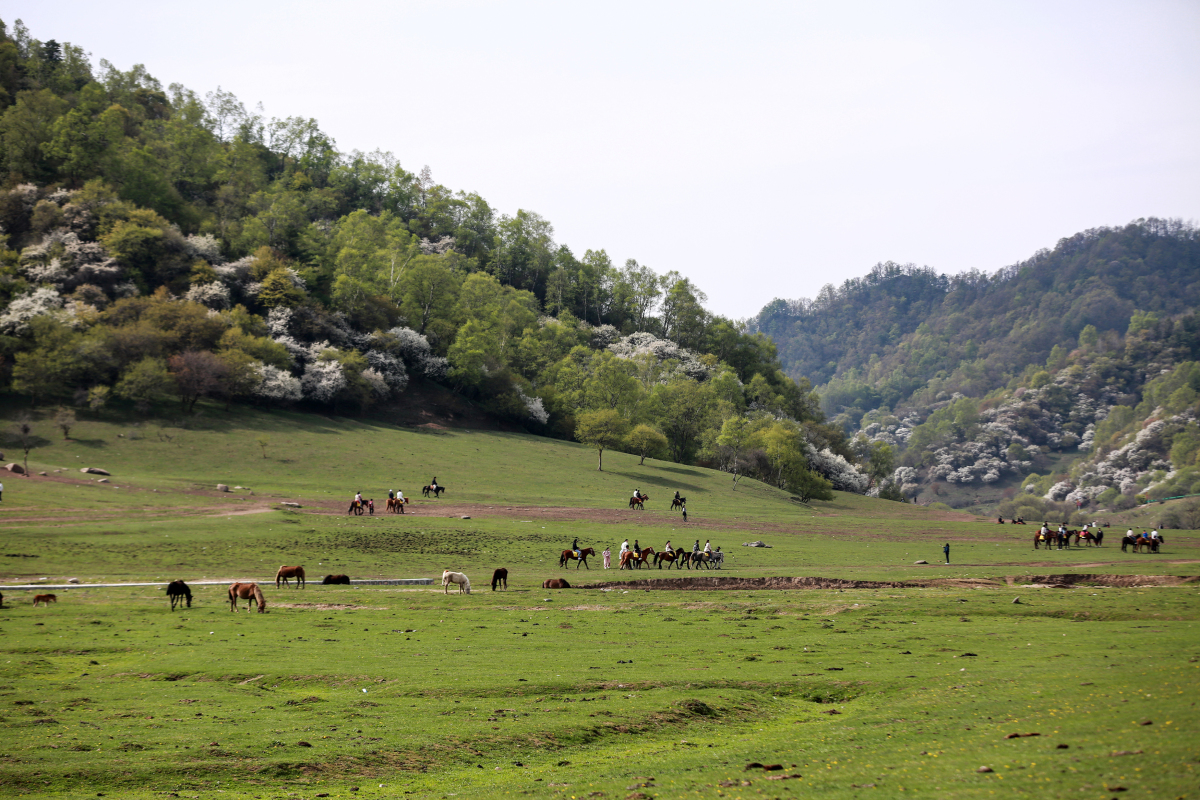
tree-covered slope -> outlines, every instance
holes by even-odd
[[[809,383],[785,375],[769,338],[704,309],[705,294],[678,272],[659,274],[632,259],[618,267],[601,248],[577,254],[555,239],[551,222],[526,209],[501,214],[478,195],[436,184],[429,169],[407,171],[391,153],[342,152],[312,118],[267,119],[221,89],[202,96],[178,84],[165,88],[141,65],[125,72],[102,60],[95,69],[82,47],[35,39],[20,21],[0,30],[0,390],[24,395],[35,404],[100,410],[115,401],[155,414],[176,403],[186,415],[205,399],[343,413],[404,406],[410,384],[437,383],[514,428],[690,463],[703,463],[764,478],[805,498],[827,495],[830,487],[862,492],[869,485],[840,429],[824,425]]]
[[[845,282],[839,289],[828,285],[814,301],[773,301],[757,316],[753,327],[774,339],[786,372],[807,377],[819,388],[827,413],[849,412],[852,423],[872,408],[933,402],[941,392],[979,396],[1005,385],[1029,365],[1045,362],[1055,345],[1071,347],[1085,326],[1092,325],[1102,334],[1125,332],[1135,311],[1171,316],[1184,313],[1200,303],[1200,239],[1194,226],[1151,218],[1117,228],[1096,228],[1062,239],[1055,247],[988,276],[977,271],[946,278],[927,268],[878,264],[866,277]]]

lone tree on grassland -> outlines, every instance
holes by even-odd
[[[36,434],[33,429],[32,418],[27,414],[22,414],[16,418],[7,433],[6,439],[24,452],[24,475],[29,476],[28,459],[29,452],[33,449],[50,443]]]
[[[666,451],[668,444],[666,437],[660,432],[645,424],[639,424],[627,435],[626,444],[630,451],[640,457],[639,465],[643,465],[646,457],[660,457],[662,453]]]
[[[599,454],[598,470],[602,470],[603,450],[619,447],[624,439],[627,431],[627,423],[620,413],[612,409],[603,409],[595,411],[581,413],[578,417],[575,430],[575,438],[582,443],[596,448]]]

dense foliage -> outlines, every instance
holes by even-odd
[[[177,84],[165,88],[140,65],[123,72],[102,59],[98,70],[76,45],[36,41],[18,20],[11,32],[0,22],[0,219],[5,247],[0,256],[0,381],[37,403],[69,401],[98,410],[114,398],[148,407],[174,397],[186,413],[204,398],[360,410],[400,402],[411,381],[434,381],[467,396],[497,417],[548,435],[571,437],[586,412],[618,414],[629,435],[616,444],[641,453],[758,474],[807,498],[828,490],[816,468],[838,487],[864,491],[868,482],[839,428],[825,426],[810,384],[783,374],[771,339],[705,310],[705,294],[679,273],[658,274],[633,260],[617,267],[601,249],[579,256],[555,240],[551,222],[528,210],[499,214],[482,197],[436,184],[428,168],[410,173],[389,152],[342,152],[312,118],[267,119],[221,89],[202,97]],[[742,420],[747,433],[730,448],[724,433],[729,419]]]

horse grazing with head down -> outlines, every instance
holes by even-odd
[[[590,566],[587,565],[587,557],[596,555],[594,549],[589,547],[581,549],[578,556],[573,550],[565,550],[561,552],[560,559],[560,568],[566,566],[569,561],[578,559],[581,563],[577,565],[577,570],[581,564],[590,570]]]
[[[322,581],[322,585],[350,585],[351,581],[348,575],[342,574],[335,575],[326,575]]]
[[[544,581],[541,588],[550,589],[567,589],[571,588],[569,583],[565,579],[557,578],[552,578]]]
[[[494,571],[491,585],[492,591],[496,591],[498,586],[502,586],[507,591],[507,584],[508,570],[505,568],[498,568]]]
[[[191,608],[192,594],[189,587],[181,580],[174,580],[167,585],[166,589],[166,593],[170,600],[172,612],[174,611],[177,604],[182,608],[185,601],[188,608]]]
[[[238,612],[238,599],[245,599],[255,604],[259,613],[265,613],[266,602],[263,594],[256,583],[240,582],[230,585],[228,595],[231,606],[231,612]],[[247,602],[248,611],[251,603]]]
[[[459,588],[459,593],[471,593],[470,581],[466,575],[462,573],[445,570],[443,574],[442,583],[444,590],[444,594],[448,592],[448,588],[450,584],[457,584]]]
[[[281,580],[284,586],[289,586],[289,578],[295,578],[297,584],[297,588],[303,588],[305,585],[305,572],[303,566],[281,566],[278,571],[276,577],[276,587],[279,588]]]

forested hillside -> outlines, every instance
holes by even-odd
[[[381,415],[404,401],[410,381],[429,381],[462,395],[498,419],[537,432],[684,462],[701,462],[769,480],[804,497],[825,496],[830,486],[864,492],[870,481],[838,426],[826,426],[808,382],[783,373],[771,339],[705,310],[705,295],[676,271],[661,275],[631,259],[618,267],[601,248],[578,253],[555,239],[551,223],[530,210],[502,213],[477,194],[438,185],[427,168],[411,171],[389,152],[342,152],[313,118],[268,119],[220,88],[202,96],[176,83],[164,88],[142,65],[123,72],[102,59],[94,66],[82,47],[36,38],[19,22],[0,26],[0,215],[0,387],[30,399],[39,414],[103,413],[110,404],[129,404],[148,413],[191,414],[198,404],[240,402]]]
[[[850,435],[895,448],[902,465],[893,478],[910,497],[966,499],[965,487],[1004,486],[1002,512],[1039,518],[1043,513],[1131,505],[1141,499],[1200,492],[1197,452],[1200,379],[1200,236],[1193,225],[1149,218],[1118,228],[1097,228],[1061,240],[1055,248],[989,275],[970,273],[946,278],[929,269],[885,264],[837,289],[827,286],[815,301],[775,301],[762,310],[752,327],[775,339],[786,370],[813,378],[826,413]]]

